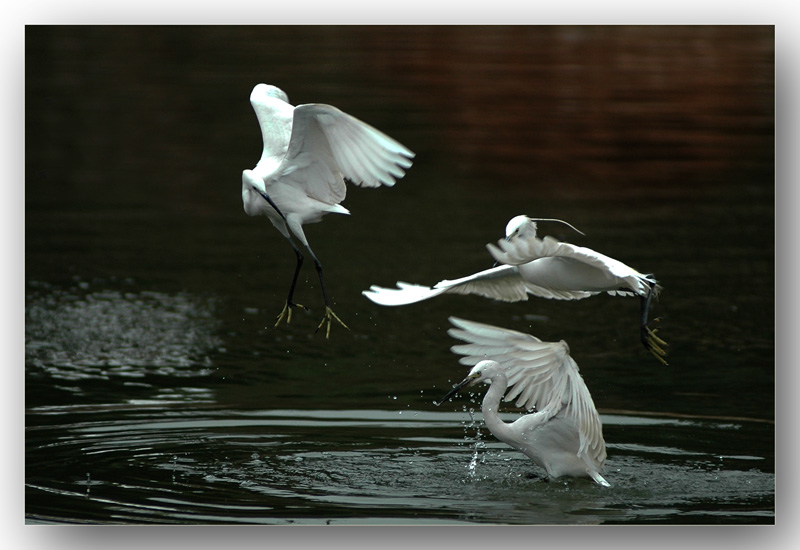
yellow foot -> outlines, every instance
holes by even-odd
[[[327,323],[326,335],[326,339],[328,339],[330,335],[331,325],[331,321],[334,319],[346,329],[349,331],[350,330],[348,326],[329,308],[331,307],[326,306],[326,312],[324,316],[318,326],[315,332],[316,334],[322,326]]]
[[[663,348],[669,345],[657,335],[658,329],[651,329],[647,326],[645,326],[643,332],[643,337],[642,341],[646,349],[657,359],[664,365],[669,365],[664,358],[667,354],[666,350]],[[659,321],[659,319],[655,319],[654,321]]]
[[[292,307],[299,307],[307,310],[307,308],[300,304],[292,303],[287,301],[283,309],[279,315],[275,324],[276,328],[285,317],[286,321],[286,325],[290,323],[292,314]]]

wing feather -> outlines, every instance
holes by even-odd
[[[363,139],[357,140],[354,136],[347,133],[342,133],[343,144],[348,144],[350,150],[356,159],[356,163],[353,168],[356,179],[348,178],[352,181],[378,181],[389,186],[394,185],[395,181],[396,165],[387,158],[384,150],[378,141],[371,139]],[[405,173],[401,171],[399,178]]]
[[[291,133],[285,155],[275,173],[280,177],[288,177],[311,197],[329,204],[339,203],[346,197],[345,178],[359,186],[375,187],[382,185],[393,186],[397,179],[405,175],[405,169],[411,166],[414,153],[399,143],[374,128],[330,105],[318,104],[304,104],[294,108]]]
[[[427,286],[398,282],[395,289],[380,287],[376,285],[372,285],[369,290],[362,291],[362,294],[375,303],[385,306],[394,306],[405,305],[425,300],[443,293],[445,289],[433,289]]]
[[[443,294],[472,294],[503,301],[512,302],[527,300],[527,287],[516,266],[498,266],[455,280],[444,280],[431,287],[397,282],[398,288],[394,289],[373,285],[370,289],[362,292],[370,300],[381,305],[393,306],[410,304],[431,298]]]
[[[588,267],[594,269],[598,272],[617,279],[620,287],[625,286],[638,295],[645,295],[649,292],[650,286],[656,282],[652,276],[643,274],[620,261],[588,248],[558,241],[549,235],[541,238],[534,235],[527,237],[515,237],[510,239],[500,239],[496,245],[491,243],[487,244],[487,248],[492,256],[502,264],[519,266],[545,258],[560,258],[567,262],[573,263],[575,270]],[[619,293],[619,288],[612,288],[604,289],[611,294]],[[587,288],[582,290],[594,290]]]
[[[347,192],[342,174],[333,157],[330,145],[322,130],[318,119],[307,112],[295,108],[292,132],[287,152],[275,173],[276,177],[288,180],[312,197],[327,204],[336,204],[344,200]]]
[[[382,185],[393,185],[396,177],[401,177],[405,174],[404,170],[410,167],[414,153],[395,140],[371,126],[329,105],[315,104],[297,106],[295,113],[297,118],[297,110],[319,118],[321,123],[321,127],[329,142],[334,159],[337,163],[346,156],[350,162],[342,172],[345,178],[360,186],[375,187]]]
[[[347,167],[343,166],[343,172],[350,181],[356,182],[371,181],[379,181],[383,178],[387,184],[393,185],[396,180],[387,174],[388,170],[380,168],[378,160],[382,158],[383,152],[374,141],[367,139],[359,139],[358,132],[336,132],[333,137],[334,132],[327,132],[328,138],[338,140],[334,146],[335,155],[341,154],[348,159]]]

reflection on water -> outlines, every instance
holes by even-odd
[[[468,27],[26,28],[26,516],[31,522],[282,523],[768,523],[774,522],[774,92],[772,27]],[[313,266],[301,272],[296,298],[311,308],[275,330],[294,264],[294,254],[268,223],[243,215],[239,174],[258,160],[260,131],[247,99],[255,82],[279,84],[296,103],[329,102],[387,132],[418,153],[409,175],[393,189],[349,189],[345,205],[352,212],[308,227],[336,311],[353,331],[333,330],[329,341],[314,334],[322,307]],[[608,451],[608,491],[585,480],[546,482],[525,457],[501,445],[482,426],[476,402],[462,410],[432,405],[465,372],[451,353],[447,318],[452,315],[527,332],[547,341],[567,340],[602,416]],[[547,227],[556,238],[588,246],[656,276],[665,288],[653,311],[670,346],[669,367],[658,365],[637,342],[637,300],[601,296],[567,304],[539,299],[508,305],[470,296],[449,296],[402,308],[379,308],[359,294],[373,284],[392,286],[399,280],[429,285],[492,266],[484,244],[497,241],[510,217],[520,214],[568,220],[587,236]]]

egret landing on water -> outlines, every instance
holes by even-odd
[[[487,247],[492,255],[501,265],[456,280],[444,280],[431,287],[398,282],[395,290],[374,285],[362,294],[379,305],[392,306],[411,304],[443,294],[473,294],[508,302],[527,300],[529,294],[547,299],[577,300],[605,292],[612,295],[635,295],[640,297],[641,306],[640,338],[645,348],[665,365],[666,343],[656,335],[657,329],[651,329],[648,325],[649,308],[653,297],[658,295],[660,288],[653,276],[643,274],[617,260],[590,249],[558,241],[548,235],[542,239],[536,236],[537,223],[526,216],[515,216],[506,226],[506,239],[498,241],[498,247],[490,243]]]
[[[466,377],[436,404],[441,405],[464,387],[482,383],[490,384],[482,403],[482,412],[486,425],[495,437],[526,455],[552,478],[564,476],[589,477],[602,486],[611,486],[599,473],[607,456],[601,422],[588,389],[580,374],[576,362],[571,358],[566,342],[548,343],[523,333],[451,317],[450,321],[456,327],[448,331],[449,335],[468,343],[452,346],[452,352],[463,355],[459,363],[474,366]],[[516,400],[516,406],[537,411],[523,416],[508,425],[499,418],[498,407],[505,393],[505,401]]]
[[[359,186],[369,187],[392,186],[412,164],[413,152],[376,129],[330,105],[318,104],[290,105],[286,94],[275,86],[257,84],[249,97],[262,131],[263,152],[255,168],[242,172],[242,199],[245,212],[250,216],[265,215],[289,242],[296,254],[296,266],[284,308],[278,316],[276,327],[285,318],[289,324],[293,307],[305,307],[293,301],[294,291],[303,261],[303,255],[291,237],[298,239],[313,259],[319,278],[325,305],[325,314],[317,329],[327,322],[326,338],[330,335],[331,319],[348,328],[331,309],[323,279],[322,265],[310,247],[303,230],[303,224],[318,222],[327,213],[350,214],[341,204],[346,194],[345,179]]]

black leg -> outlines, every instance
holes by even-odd
[[[316,257],[312,255],[320,283],[322,291],[324,302],[327,307],[329,302],[324,282],[322,265]]]
[[[278,317],[275,326],[276,328],[285,317],[286,323],[290,323],[292,310],[293,307],[300,307],[307,310],[305,306],[293,302],[293,296],[301,267],[304,259],[301,252],[294,243],[290,236],[287,236],[287,240],[294,251],[296,256],[296,266],[285,305]],[[288,229],[288,223],[285,216],[278,207],[267,194],[259,190],[254,188],[282,218]]]
[[[292,303],[297,280],[304,260],[304,258],[300,250],[294,244],[291,239],[287,239],[289,243],[292,247],[295,253],[296,257],[296,266],[293,277],[290,287],[287,299],[287,303]]]
[[[649,291],[646,297],[640,297],[641,308],[640,337],[642,343],[647,350],[663,364],[667,365],[665,358],[667,352],[663,349],[668,344],[656,335],[658,329],[651,329],[648,325],[648,319],[650,306],[655,292],[656,284],[651,282]],[[653,320],[658,322],[658,319]]]
[[[648,323],[649,311],[653,296],[654,292],[655,285],[651,284],[648,293],[646,297],[640,297],[641,309],[641,326],[642,328],[646,327]]]
[[[311,255],[314,261],[318,275],[325,305],[326,311],[315,332],[316,334],[323,325],[327,323],[326,338],[329,338],[330,334],[331,321],[335,320],[345,328],[345,329],[350,330],[348,326],[336,315],[330,307],[327,293],[324,282],[323,271],[321,263],[314,254],[310,247],[307,247],[308,251]]]
[[[291,319],[291,308],[296,306],[308,310],[305,306],[293,303],[293,296],[299,274],[303,261],[303,255],[294,243],[291,237],[286,237],[295,252],[297,260],[296,266],[286,303],[275,324],[276,328],[285,317],[288,325]],[[325,315],[315,331],[316,333],[327,322],[326,338],[329,338],[331,321],[334,319],[342,325],[345,329],[350,330],[347,326],[330,308],[327,294],[324,282],[322,266],[316,256],[308,245],[306,245],[308,251],[313,258],[318,275],[321,287],[326,310]],[[288,228],[288,222],[285,216],[269,196],[269,195],[257,189],[256,190],[272,207],[281,217]]]
[[[301,304],[293,302],[293,296],[299,275],[304,259],[302,254],[291,239],[291,238],[286,239],[292,247],[296,255],[296,266],[285,305],[278,317],[275,326],[276,328],[285,317],[288,325],[291,320],[292,307],[300,307],[306,310],[308,309]]]

